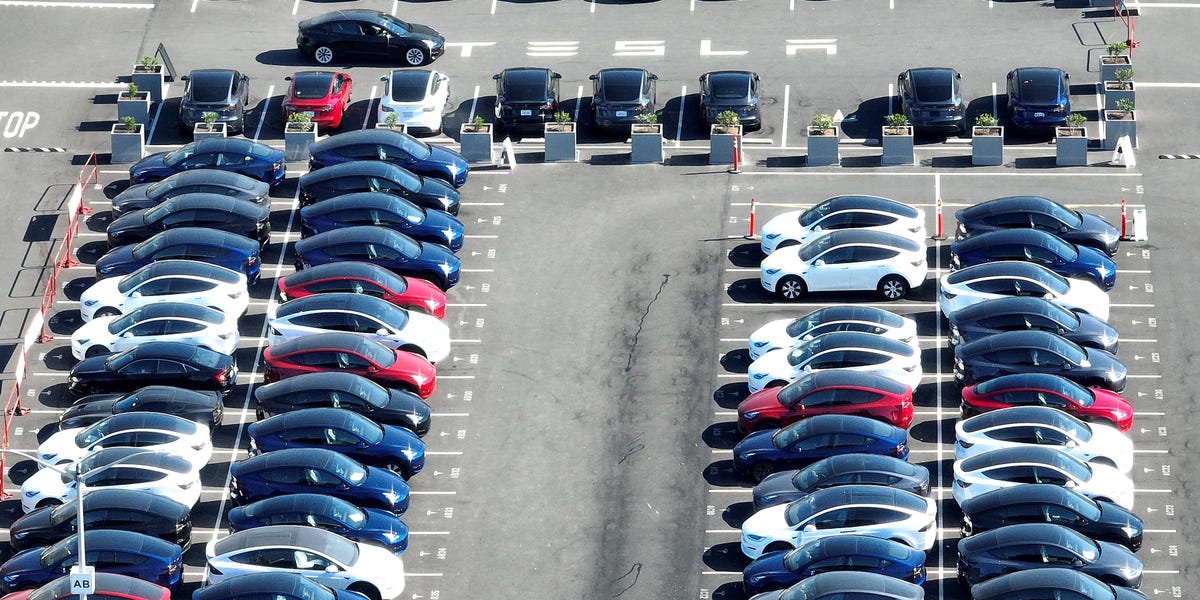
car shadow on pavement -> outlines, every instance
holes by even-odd
[[[703,553],[704,564],[713,570],[735,572],[741,572],[751,561],[742,553],[739,542],[726,542],[713,545]]]
[[[732,449],[743,437],[734,421],[715,423],[706,428],[702,434],[702,438],[708,447],[715,449]]]
[[[757,268],[765,257],[762,251],[760,243],[745,243],[735,247],[728,252],[728,256],[730,263],[734,266],[744,268]]]
[[[736,409],[740,402],[749,396],[749,392],[748,385],[744,382],[739,382],[725,384],[718,388],[713,395],[715,403],[723,408],[730,409]]]
[[[108,249],[106,241],[95,241],[86,243],[78,247],[76,251],[76,258],[80,263],[88,265],[94,265],[100,257],[107,253]]]
[[[710,485],[717,487],[747,487],[751,485],[751,481],[734,470],[732,460],[719,460],[710,464],[705,468],[704,475],[705,481]]]
[[[720,360],[722,366],[727,372],[734,373],[748,373],[748,368],[752,361],[747,348],[742,348],[729,351]]]
[[[750,517],[755,511],[753,502],[745,501],[741,502],[736,502],[728,506],[721,514],[721,516],[725,523],[734,528],[741,528],[744,521]]]
[[[77,329],[83,325],[83,321],[79,309],[69,309],[60,311],[51,316],[46,321],[47,327],[55,336],[71,336]]]
[[[910,427],[908,435],[911,439],[931,444],[944,443],[953,443],[955,436],[955,426],[958,415],[956,410],[938,419],[929,419],[921,421]]]
[[[711,592],[711,598],[714,600],[745,600],[750,597],[745,593],[742,583],[730,582],[721,585]]]

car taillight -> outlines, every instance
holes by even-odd
[[[188,482],[177,485],[180,489],[187,490],[194,486],[196,482],[194,481],[188,481]]]
[[[957,445],[965,449],[968,449],[974,446],[976,444],[962,440],[958,440]]]
[[[183,532],[187,527],[188,521],[185,519],[178,521],[175,525],[175,532],[178,533]]]
[[[940,292],[942,296],[947,299],[951,299],[956,298],[957,294],[950,292],[943,288],[944,289]]]
[[[208,570],[210,575],[223,575],[223,573],[218,569],[210,563],[208,565]]]
[[[896,455],[902,455],[907,451],[907,447],[905,443],[901,443],[896,445]]]
[[[247,258],[246,263],[247,266],[251,266],[257,263],[258,261],[258,256],[252,254]]]

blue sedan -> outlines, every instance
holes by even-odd
[[[122,530],[94,530],[85,532],[86,563],[99,571],[131,576],[175,590],[180,583],[182,572],[182,550],[179,546],[145,534]],[[58,578],[77,562],[79,542],[75,534],[49,546],[32,548],[17,553],[0,567],[0,590],[9,593],[17,590],[37,588]]]
[[[325,448],[339,452],[367,465],[382,467],[402,475],[407,479],[422,471],[425,459],[425,445],[416,434],[407,429],[390,425],[380,425],[355,412],[338,408],[309,408],[282,414],[251,424],[248,429],[251,455],[288,448]]]
[[[353,503],[362,507],[382,508],[398,515],[407,511],[409,503],[409,486],[399,474],[380,468],[368,467],[344,455],[328,449],[294,448],[265,453],[231,464],[230,496],[236,506],[281,494],[294,493],[316,493],[327,494]]]
[[[921,585],[926,580],[925,552],[896,541],[861,535],[836,535],[813,541],[793,550],[768,552],[753,561],[743,572],[743,586],[748,594],[789,587],[808,577],[827,571],[861,571],[877,573]]]
[[[154,262],[173,259],[194,260],[216,265],[244,273],[251,285],[259,279],[261,263],[259,242],[237,234],[203,227],[182,227],[161,232],[140,243],[117,247],[104,254],[95,264],[98,279],[131,273],[142,267]]]
[[[327,166],[361,160],[377,160],[391,163],[423,176],[441,179],[459,189],[466,183],[468,172],[468,163],[460,153],[442,146],[428,144],[405,133],[383,129],[363,129],[338,134],[319,141],[310,146],[309,168],[314,171]]]
[[[237,531],[272,525],[308,525],[331,531],[351,540],[385,546],[398,555],[403,553],[408,544],[408,527],[400,518],[390,512],[371,508],[360,508],[347,501],[322,494],[301,493],[281,495],[263,499],[244,506],[233,508],[228,515],[231,531]]]
[[[330,230],[349,227],[375,225],[401,232],[416,240],[442,244],[456,252],[463,247],[464,226],[461,221],[445,211],[424,208],[397,196],[381,192],[361,192],[343,195],[302,208],[300,214],[302,237],[309,237]]]
[[[299,179],[299,203],[301,207],[341,195],[357,192],[385,192],[402,197],[420,206],[458,214],[461,196],[455,188],[441,179],[421,176],[391,163],[374,160],[342,163],[304,174]]]
[[[273,187],[279,184],[286,175],[285,155],[281,150],[240,138],[209,138],[187,144],[173,151],[150,154],[129,168],[130,183],[137,184],[162,180],[177,173],[198,169],[214,169],[241,174],[267,183]]]
[[[401,233],[380,226],[356,226],[328,231],[296,242],[294,247],[297,257],[296,270],[334,262],[357,261],[372,263],[402,275],[410,275],[425,279],[437,285],[444,291],[458,283],[460,272],[460,261],[449,248],[438,244],[417,241]]]
[[[1095,248],[1073,244],[1045,231],[1033,229],[1018,228],[992,231],[954,242],[951,247],[953,269],[957,269],[993,261],[1008,260],[1020,260],[1039,264],[1065,277],[1076,277],[1089,279],[1108,292],[1115,286],[1116,264],[1107,254]]]
[[[876,454],[906,459],[909,452],[906,430],[870,418],[851,415],[816,415],[781,428],[758,431],[750,434],[733,448],[733,463],[734,469],[758,482],[776,470],[802,468],[815,461],[833,455],[852,453]]]
[[[283,571],[266,571],[255,573],[249,573],[227,578],[218,583],[205,586],[194,591],[190,600],[245,600],[258,598],[262,599],[269,598],[273,600],[368,600],[366,596],[356,591],[332,588],[299,574]]]
[[[1067,115],[1071,113],[1069,75],[1060,69],[1048,67],[1028,67],[1011,70],[1007,75],[1008,116],[1010,125],[1021,128],[1061,126],[1065,124]]]

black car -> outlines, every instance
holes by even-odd
[[[755,510],[796,500],[817,490],[835,486],[860,484],[888,486],[928,497],[931,489],[930,474],[928,468],[890,456],[855,453],[831,456],[820,460],[802,469],[770,474],[753,488],[753,502]]]
[[[94,394],[78,399],[59,416],[59,429],[86,427],[112,415],[133,412],[157,412],[175,415],[208,426],[211,432],[220,424],[224,415],[221,395],[213,391],[199,391],[163,385],[150,385],[125,394]]]
[[[1090,280],[1106,292],[1115,287],[1117,266],[1107,254],[1094,248],[1075,245],[1051,233],[1029,228],[994,230],[951,243],[951,270],[984,263],[1011,260],[1022,260],[1039,264],[1063,276]]]
[[[336,11],[302,21],[298,24],[297,49],[320,64],[328,64],[342,57],[359,57],[393,63],[400,61],[409,66],[418,66],[431,62],[445,52],[445,37],[429,26],[406,22],[378,10],[355,9]]]
[[[102,489],[90,490],[83,498],[84,525],[87,531],[106,529],[115,529],[136,531],[181,546],[185,551],[190,546],[192,526],[189,507],[162,496],[140,490]],[[60,505],[39,508],[18,518],[9,528],[10,545],[16,550],[53,544],[76,532],[78,500],[72,500]]]
[[[173,174],[160,181],[130,185],[113,199],[111,211],[114,219],[118,218],[131,211],[150,208],[180,195],[194,193],[219,194],[250,202],[267,209],[271,209],[270,187],[268,183],[237,173],[215,169],[196,169]]]
[[[355,591],[329,587],[302,575],[286,571],[269,570],[261,572],[248,573],[227,578],[218,583],[207,585],[194,591],[190,600],[247,600],[254,599],[289,600],[367,600],[367,596]]]
[[[249,103],[249,77],[235,70],[225,69],[198,69],[180,78],[187,83],[179,106],[180,128],[185,132],[191,132],[195,124],[205,122],[204,113],[216,113],[216,123],[225,123],[229,133],[240,133],[244,130],[246,109]]]
[[[408,546],[408,526],[393,513],[384,510],[358,507],[345,500],[322,494],[298,493],[271,497],[231,509],[228,516],[231,532],[272,525],[308,525],[331,531],[354,541],[369,543],[385,547],[397,554],[402,553]]]
[[[1008,525],[1027,523],[1052,523],[1068,527],[1093,539],[1122,545],[1136,552],[1141,547],[1144,530],[1143,520],[1132,512],[1111,502],[1093,500],[1075,491],[1059,485],[1027,483],[1020,485],[998,489],[964,500],[961,507],[963,513],[962,538]]]
[[[656,86],[658,76],[644,69],[622,68],[601,69],[589,78],[593,83],[592,117],[597,127],[606,128],[627,127],[637,121],[640,115],[654,115],[656,111]]]
[[[1050,127],[1065,125],[1067,115],[1071,114],[1069,75],[1060,69],[1049,67],[1028,67],[1011,70],[1007,75],[1008,120],[1010,125],[1019,128]]]
[[[708,72],[699,78],[700,90],[700,106],[706,122],[710,124],[718,124],[718,114],[727,111],[733,111],[738,115],[739,121],[747,129],[757,129],[761,127],[761,121],[759,91],[759,75],[753,72],[728,70]]]
[[[1120,232],[1115,226],[1102,216],[1092,213],[1073,210],[1057,202],[1041,196],[1010,196],[998,198],[956,211],[955,218],[958,223],[956,230],[956,240],[998,229],[1019,228],[1032,228],[1052,233],[1068,242],[1101,250],[1111,256],[1119,250]]]
[[[128,213],[110,223],[107,228],[107,240],[109,248],[144,241],[158,232],[180,227],[205,227],[242,235],[259,242],[260,247],[265,246],[270,237],[271,227],[269,221],[270,209],[222,195],[206,193],[192,193],[178,196],[151,208]]]
[[[1053,567],[1069,568],[1089,574],[1104,582],[1136,589],[1141,585],[1143,564],[1129,549],[1116,544],[1095,541],[1067,527],[1048,523],[1010,525],[961,539],[958,543],[958,580],[964,585],[971,586],[992,578],[1014,572]]]
[[[1147,600],[1146,596],[1140,592],[1122,586],[1108,584],[1082,572],[1063,568],[1046,568],[1012,573],[991,579],[971,587],[970,593],[972,600],[1014,600],[1037,599],[1068,600]]]
[[[830,571],[809,577],[785,590],[777,590],[754,596],[755,600],[922,600],[926,597],[924,590],[921,586],[893,577],[877,573],[853,571]]]
[[[328,137],[312,144],[309,149],[309,167],[312,171],[332,165],[361,160],[378,160],[392,163],[424,177],[431,177],[440,179],[457,189],[466,183],[468,172],[468,163],[459,152],[440,145],[429,144],[403,132],[384,129],[366,129],[342,133]]]
[[[953,68],[933,67],[907,69],[897,76],[897,86],[902,111],[912,125],[920,129],[939,129],[960,132],[965,129],[965,106],[960,87],[961,75]]]
[[[1007,297],[985,300],[956,311],[949,316],[950,324],[948,339],[951,346],[974,341],[989,335],[1006,331],[1038,330],[1057,334],[1081,346],[1095,348],[1116,354],[1119,338],[1117,330],[1104,321],[1090,314],[1077,310],[1070,310],[1043,298],[1027,296],[1023,297]]]
[[[334,165],[306,173],[299,178],[299,202],[301,207],[323,200],[351,193],[366,192],[381,192],[393,194],[422,207],[445,211],[456,216],[459,211],[460,193],[450,184],[440,178],[420,176],[406,169],[390,163],[376,160],[363,160]]]
[[[376,422],[404,427],[420,435],[427,433],[430,427],[431,409],[416,393],[385,387],[353,373],[328,372],[303,374],[265,385],[257,386],[254,392],[257,419],[261,420],[267,417],[307,408],[320,407],[343,408],[366,416]]]
[[[214,390],[225,396],[236,383],[237,370],[233,357],[184,342],[153,341],[144,343],[127,351],[85,358],[72,368],[68,380],[68,391],[77,396],[106,392],[130,391],[152,384],[176,385],[190,389]]]
[[[559,86],[561,75],[547,68],[527,67],[519,67],[506,69],[492,77],[496,82],[496,96],[495,113],[498,126],[512,130],[531,129],[541,131],[543,123],[553,121],[560,103]]]
[[[1101,350],[1082,347],[1058,335],[1043,331],[1009,331],[991,335],[955,348],[954,372],[956,381],[963,385],[971,385],[999,376],[1022,373],[1047,373],[1059,375],[1088,387],[1098,387],[1117,392],[1123,391],[1126,385],[1127,368],[1114,356]]]

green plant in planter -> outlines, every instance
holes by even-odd
[[[886,115],[884,120],[886,125],[890,127],[901,127],[906,126],[910,123],[905,115],[898,113],[895,113]]]
[[[481,116],[476,116],[472,122],[472,126],[473,125],[477,131],[483,130],[486,124],[484,118]]]
[[[294,112],[288,116],[288,123],[296,126],[301,131],[307,132],[312,130],[313,125],[311,116],[306,112]],[[395,114],[390,112],[389,117],[393,116]]]
[[[214,112],[205,112],[202,114],[202,118],[207,127],[211,129],[213,125],[219,117],[218,113]]]
[[[654,124],[658,123],[658,115],[655,113],[643,113],[636,116],[636,122],[643,124]]]
[[[1133,80],[1134,73],[1132,69],[1127,68],[1115,71],[1116,80],[1123,83],[1125,83]]]
[[[126,116],[122,117],[121,121],[125,130],[130,131],[136,131],[138,125],[135,118],[132,116]]]
[[[731,110],[727,110],[717,114],[717,124],[726,127],[734,127],[740,125],[740,119],[737,113]]]
[[[400,120],[398,114],[394,112],[389,112],[385,118],[385,124],[389,127],[394,127],[398,125]]]
[[[139,89],[138,85],[134,83],[129,83],[127,89],[127,96],[131,98],[136,98],[138,93]]]
[[[996,127],[998,122],[994,115],[990,113],[982,113],[976,116],[975,123],[976,126],[985,127]]]
[[[1121,98],[1116,101],[1117,110],[1122,111],[1127,116],[1133,112],[1135,104],[1132,99],[1125,98]]]
[[[1087,120],[1085,116],[1079,113],[1072,113],[1065,118],[1065,123],[1067,127],[1073,127],[1075,128],[1082,127]]]
[[[570,114],[564,111],[560,111],[553,114],[554,122],[562,124],[565,123],[570,123],[572,119],[571,118]]]
[[[150,55],[146,55],[141,58],[140,64],[141,68],[146,71],[150,71],[154,69],[158,64],[157,57]]]
[[[810,122],[810,126],[824,130],[833,128],[835,124],[833,116],[825,113],[821,113],[813,116]]]
[[[1106,50],[1109,56],[1117,56],[1123,54],[1128,48],[1127,42],[1117,42],[1106,45]]]

